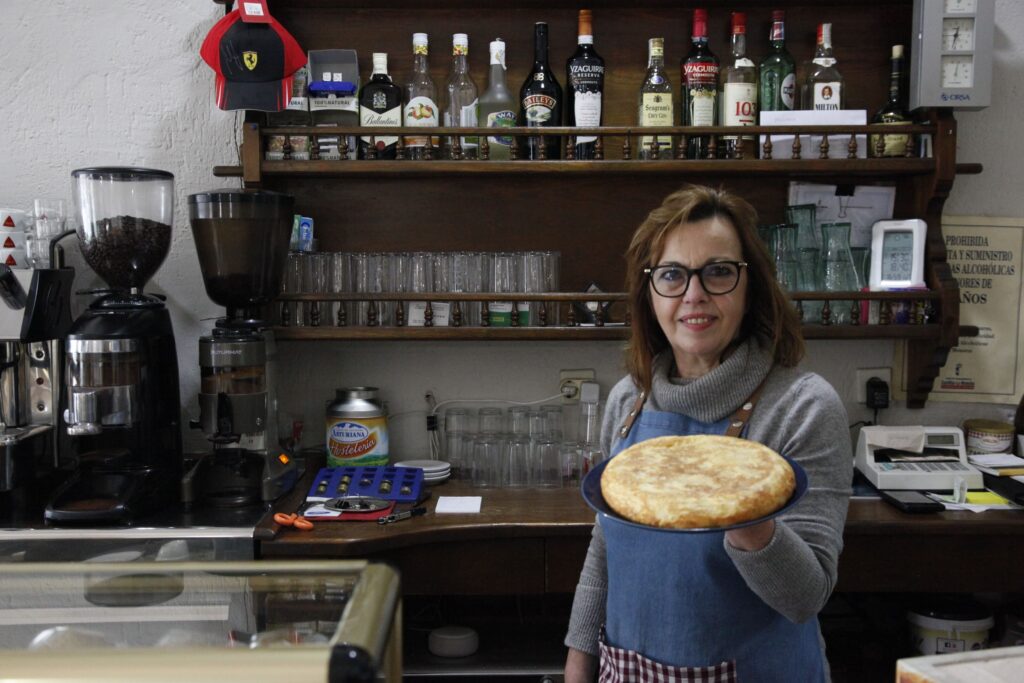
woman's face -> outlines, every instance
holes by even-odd
[[[737,287],[729,293],[711,295],[704,290],[696,273],[691,276],[689,284],[683,296],[672,298],[661,296],[649,285],[652,304],[656,317],[673,351],[677,369],[681,377],[699,377],[719,365],[723,352],[737,336],[746,308],[748,279],[746,269],[741,267]],[[663,250],[655,265],[679,265],[696,271],[710,263],[722,261],[744,262],[741,244],[735,228],[727,218],[715,217],[684,224],[668,234]]]

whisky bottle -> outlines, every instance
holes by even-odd
[[[491,128],[515,127],[516,123],[516,110],[514,97],[507,87],[506,80],[505,43],[500,37],[489,43],[490,65],[488,88],[479,97],[479,114],[481,126]],[[511,135],[488,135],[489,159],[506,160],[510,158]]]
[[[557,127],[562,120],[562,90],[548,63],[548,25],[538,21],[535,25],[535,56],[534,63],[520,91],[520,109],[519,122],[521,126],[534,127]],[[537,159],[541,157],[540,148],[544,144],[544,159],[559,159],[560,142],[557,136],[538,136],[528,138],[524,157],[528,159]]]
[[[566,109],[568,126],[599,127],[602,120],[602,100],[604,85],[604,60],[598,55],[593,46],[592,14],[590,10],[579,10],[578,21],[578,44],[576,52],[566,61]],[[596,136],[577,136],[575,140],[575,159],[592,159],[595,155]]]
[[[742,12],[733,12],[731,45],[732,61],[721,70],[720,115],[720,124],[727,126],[747,126],[756,125],[758,107],[757,68],[746,55],[746,14]],[[722,158],[731,158],[735,155],[739,136],[728,135],[722,137],[722,146],[719,153]],[[747,154],[754,156],[753,136],[742,136]]]
[[[718,82],[719,60],[709,49],[707,31],[707,11],[699,8],[693,11],[692,45],[690,52],[681,62],[681,79],[683,91],[682,126],[713,126],[718,124]],[[693,159],[703,159],[708,157],[708,150],[711,135],[688,136],[687,145],[687,157]]]
[[[468,71],[468,36],[464,33],[453,34],[452,64],[447,83],[447,102],[444,112],[444,123],[446,127],[476,127],[478,122],[478,90]],[[460,137],[461,159],[476,159],[478,154],[478,137],[474,136]],[[449,159],[451,156],[451,140],[449,140]]]
[[[416,32],[413,36],[413,70],[406,87],[406,103],[404,107],[404,126],[409,127],[439,127],[440,114],[437,102],[437,88],[429,73],[428,56],[428,34]],[[404,140],[408,159],[422,159],[426,157],[426,148],[429,142],[436,146],[438,140],[427,135],[407,137]]]
[[[840,110],[843,105],[843,79],[836,65],[836,60],[833,55],[831,23],[822,23],[818,25],[816,50],[809,69],[802,93],[802,108],[819,111]]]
[[[912,123],[909,113],[903,103],[902,88],[904,57],[904,45],[899,45],[892,45],[889,98],[887,103],[873,117],[872,123],[878,124],[901,125],[908,125]],[[893,157],[903,157],[913,143],[913,136],[909,134],[898,134],[872,135],[870,141],[868,152],[870,156]],[[880,155],[878,149],[879,137],[882,141],[882,149]]]
[[[794,110],[796,89],[795,63],[785,47],[785,11],[776,9],[772,14],[772,26],[770,36],[771,51],[761,62],[759,68],[760,79],[759,98],[759,111]]]
[[[401,125],[402,117],[402,89],[394,84],[387,72],[387,53],[372,53],[373,71],[370,79],[360,90],[359,98],[360,126],[373,127],[397,127]],[[392,159],[396,158],[397,136],[374,136],[375,149],[374,156],[378,159]],[[360,159],[369,158],[371,136],[360,136],[358,153]]]
[[[651,127],[672,126],[674,122],[672,87],[667,75],[664,62],[664,38],[649,38],[649,54],[647,71],[639,92],[638,125],[642,127]],[[640,139],[639,159],[661,158],[670,160],[673,155],[671,135],[645,136]],[[657,136],[658,148],[656,153],[651,147]]]

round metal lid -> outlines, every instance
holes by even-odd
[[[209,203],[268,204],[294,204],[294,196],[284,193],[266,190],[245,189],[237,188],[224,188],[188,195],[188,201],[190,205]]]
[[[89,167],[87,168],[77,169],[71,172],[72,177],[98,178],[116,180],[145,180],[174,179],[173,174],[164,170],[134,167]]]

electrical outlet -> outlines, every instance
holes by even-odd
[[[877,377],[883,380],[890,386],[890,395],[892,391],[892,369],[889,367],[882,367],[878,368],[865,368],[856,370],[855,386],[856,390],[856,402],[862,404],[866,404],[866,384],[869,379],[873,377]]]
[[[586,381],[594,381],[596,372],[592,369],[570,369],[570,370],[560,370],[559,387],[559,392],[562,396],[562,404],[574,404],[579,402],[581,387],[582,383]]]

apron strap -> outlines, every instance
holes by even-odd
[[[734,413],[731,417],[729,426],[725,432],[725,436],[739,437],[761,395],[767,380],[767,375],[747,399]],[[624,438],[628,435],[636,419],[639,415],[647,398],[647,393],[642,391],[637,398],[633,406],[619,430],[619,437]]]

